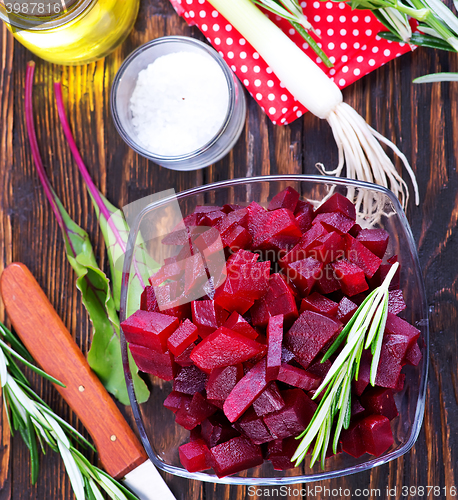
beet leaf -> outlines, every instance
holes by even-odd
[[[129,404],[129,400],[123,370],[120,343],[120,324],[108,279],[98,265],[87,233],[72,220],[52,188],[44,168],[38,146],[34,123],[32,94],[33,90],[33,81],[35,64],[31,62],[27,68],[25,102],[26,122],[31,150],[38,175],[62,233],[66,249],[67,257],[77,276],[77,288],[81,291],[83,304],[86,308],[93,326],[93,336],[91,348],[88,354],[88,362],[108,391],[112,394],[123,404]],[[149,392],[145,384],[138,374],[138,370],[130,358],[132,372],[138,400],[145,402],[148,398]]]

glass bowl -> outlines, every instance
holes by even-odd
[[[244,127],[246,116],[246,104],[245,97],[241,84],[224,60],[212,47],[194,38],[182,36],[166,36],[151,41],[141,46],[129,55],[123,63],[117,73],[111,91],[111,111],[115,125],[120,135],[129,146],[138,153],[160,165],[173,170],[186,171],[195,170],[211,165],[225,156],[235,145]],[[149,150],[139,142],[132,121],[132,113],[129,105],[137,80],[139,72],[145,69],[159,57],[178,52],[197,53],[215,61],[221,69],[227,84],[229,98],[227,112],[220,128],[211,140],[196,150],[175,156],[164,156]]]
[[[132,406],[139,433],[149,457],[157,467],[169,473],[192,479],[218,483],[248,485],[277,485],[309,482],[337,477],[366,470],[400,457],[412,447],[418,436],[423,420],[428,363],[428,321],[426,297],[416,247],[408,222],[397,200],[392,193],[384,188],[368,183],[318,176],[283,175],[236,179],[203,186],[170,196],[149,205],[139,214],[131,228],[125,261],[121,302],[121,320],[125,319],[133,252],[140,232],[145,242],[149,257],[161,265],[166,257],[170,255],[170,247],[161,243],[162,238],[172,230],[180,219],[192,213],[197,205],[223,205],[228,203],[246,205],[254,200],[265,207],[274,196],[288,186],[295,188],[304,200],[321,201],[332,192],[359,196],[369,202],[374,198],[388,215],[382,215],[375,227],[380,227],[388,231],[390,237],[387,255],[398,255],[401,266],[401,286],[407,307],[400,315],[421,331],[420,344],[423,358],[417,367],[405,366],[402,371],[406,376],[404,389],[394,395],[399,414],[391,423],[395,443],[383,455],[376,457],[366,454],[357,459],[343,453],[327,459],[324,471],[316,464],[310,469],[307,457],[299,467],[285,471],[275,471],[269,461],[260,466],[228,477],[219,478],[211,472],[201,472],[191,473],[182,467],[179,460],[178,447],[188,441],[189,432],[175,424],[170,411],[163,406],[163,402],[172,388],[172,383],[151,377],[151,395],[148,402],[140,405],[136,401],[132,385],[131,374],[125,361],[125,374]],[[123,359],[127,362],[127,345],[122,334]],[[359,224],[367,227],[367,220],[359,217]]]

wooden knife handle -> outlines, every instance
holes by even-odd
[[[65,388],[55,385],[57,389],[82,422],[92,437],[99,454],[103,467],[113,477],[120,479],[147,459],[145,451],[112,399],[90,367],[81,351],[35,279],[26,266],[18,263],[13,263],[4,270],[0,282],[0,288],[7,313],[16,332],[28,350],[43,370],[65,384]]]

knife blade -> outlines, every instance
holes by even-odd
[[[84,356],[43,291],[27,267],[19,263],[12,263],[4,270],[0,279],[0,289],[7,314],[18,336],[41,368],[64,384],[65,388],[55,385],[56,388],[79,418],[91,436],[97,449],[101,463],[106,472],[116,479],[121,480],[142,500],[175,500],[174,496],[152,462],[148,458],[145,450],[117,407],[113,400],[89,366]]]

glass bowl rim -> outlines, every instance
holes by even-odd
[[[396,459],[408,452],[416,442],[423,422],[429,364],[429,322],[427,317],[423,318],[424,362],[419,384],[419,392],[409,439],[403,445],[384,456],[374,458],[357,465],[345,468],[306,475],[275,477],[268,478],[228,476],[220,478],[216,475],[203,472],[189,472],[183,468],[167,464],[158,458],[152,447],[144,425],[139,405],[136,399],[128,359],[127,344],[122,328],[120,328],[121,348],[124,372],[130,403],[140,438],[149,458],[154,465],[165,472],[184,478],[220,484],[255,486],[280,485],[306,483],[340,477],[368,470]],[[199,186],[175,194],[149,204],[138,214],[130,230],[125,257],[122,280],[120,319],[121,323],[125,318],[128,283],[133,251],[142,219],[150,211],[175,199],[180,199],[219,188],[250,183],[281,181],[300,182],[312,182],[342,186],[349,186],[377,191],[386,195],[392,203],[407,235],[415,264],[416,275],[421,287],[421,296],[427,300],[416,246],[412,245],[415,241],[405,214],[398,200],[391,191],[382,186],[363,181],[319,175],[288,174],[286,175],[271,175],[232,179]]]
[[[233,74],[227,64],[218,52],[211,46],[195,38],[181,35],[167,35],[149,41],[143,44],[130,53],[122,63],[115,75],[110,94],[110,104],[112,119],[119,134],[129,147],[139,154],[152,161],[159,162],[164,161],[172,163],[177,163],[196,158],[200,156],[212,147],[221,137],[228,127],[234,113],[236,102],[236,83],[233,79]],[[117,91],[124,74],[131,63],[141,54],[152,47],[171,42],[182,42],[190,45],[194,45],[206,51],[219,66],[223,73],[228,86],[228,108],[223,122],[220,128],[213,138],[199,148],[188,153],[172,156],[168,156],[156,154],[150,151],[137,142],[129,134],[122,124],[119,116],[117,104]]]

